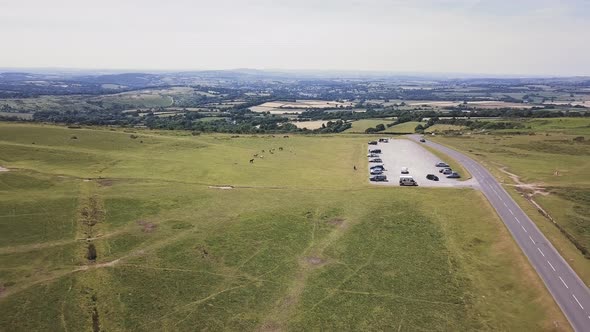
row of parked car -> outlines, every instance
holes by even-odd
[[[386,170],[385,169],[383,164],[377,165],[370,165],[370,181],[377,182],[383,182],[387,181],[387,176],[382,173]],[[381,149],[375,148],[373,149],[369,149],[369,153],[367,156],[369,159],[369,163],[382,163],[382,159],[380,158],[380,154],[382,153]],[[379,142],[383,143],[387,143],[390,141],[386,138],[380,138]],[[379,141],[371,141],[367,143],[370,145],[377,145]]]

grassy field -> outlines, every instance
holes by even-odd
[[[467,127],[457,125],[437,124],[434,125],[429,127],[424,131],[427,133],[438,132],[442,132],[452,130],[462,130],[466,128]]]
[[[415,132],[415,128],[420,124],[425,124],[420,122],[414,121],[409,121],[411,122],[407,122],[392,126],[392,127],[386,129],[384,132],[388,133],[403,134],[410,134]]]
[[[174,132],[73,129],[52,126],[0,124],[0,165],[11,169],[0,176],[0,331],[158,330],[283,330],[569,330],[567,322],[481,193],[469,189],[380,187],[367,184],[366,136],[342,135],[309,137],[202,135]],[[355,172],[351,165],[363,165]]]
[[[589,119],[539,119],[526,122],[536,135],[515,135],[509,131],[492,135],[477,135],[453,137],[432,137],[431,139],[466,152],[483,163],[515,193],[533,194],[533,199],[542,206],[571,237],[573,241],[568,240],[561,232],[545,232],[585,281],[590,283],[590,255],[583,256],[583,250],[572,248],[572,242],[587,250],[590,249],[590,199],[590,145],[588,141],[590,137]],[[546,224],[557,229],[552,223],[533,209],[532,215],[539,226]],[[529,204],[523,199],[524,204]]]
[[[379,124],[385,124],[393,122],[395,120],[389,119],[363,119],[361,120],[354,121],[351,123],[352,127],[346,130],[345,133],[364,133],[366,129],[371,128],[373,128]]]

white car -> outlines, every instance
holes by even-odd
[[[402,167],[401,170],[401,174],[409,174],[409,171],[407,167]]]

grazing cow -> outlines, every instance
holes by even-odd
[[[274,152],[270,151],[269,150],[270,154],[274,154]]]
[[[249,163],[252,163],[250,164],[254,163],[254,159],[250,159]]]
[[[357,170],[356,166],[354,165],[353,167],[355,171]]]
[[[259,157],[262,159],[265,157],[262,155]]]
[[[283,138],[290,138],[288,137],[290,136],[287,135],[283,136]]]
[[[283,151],[283,148],[281,147],[279,147],[279,151]]]
[[[253,157],[258,157],[258,154],[254,154]]]
[[[264,150],[260,151],[263,153],[266,151]]]

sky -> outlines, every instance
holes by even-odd
[[[0,68],[61,68],[155,70],[198,70],[242,68],[265,69],[372,71],[407,73],[444,73],[577,76],[590,75],[590,0],[370,0],[360,1],[338,0],[248,0],[239,1],[219,0],[104,0],[98,1],[76,0],[0,0]]]

